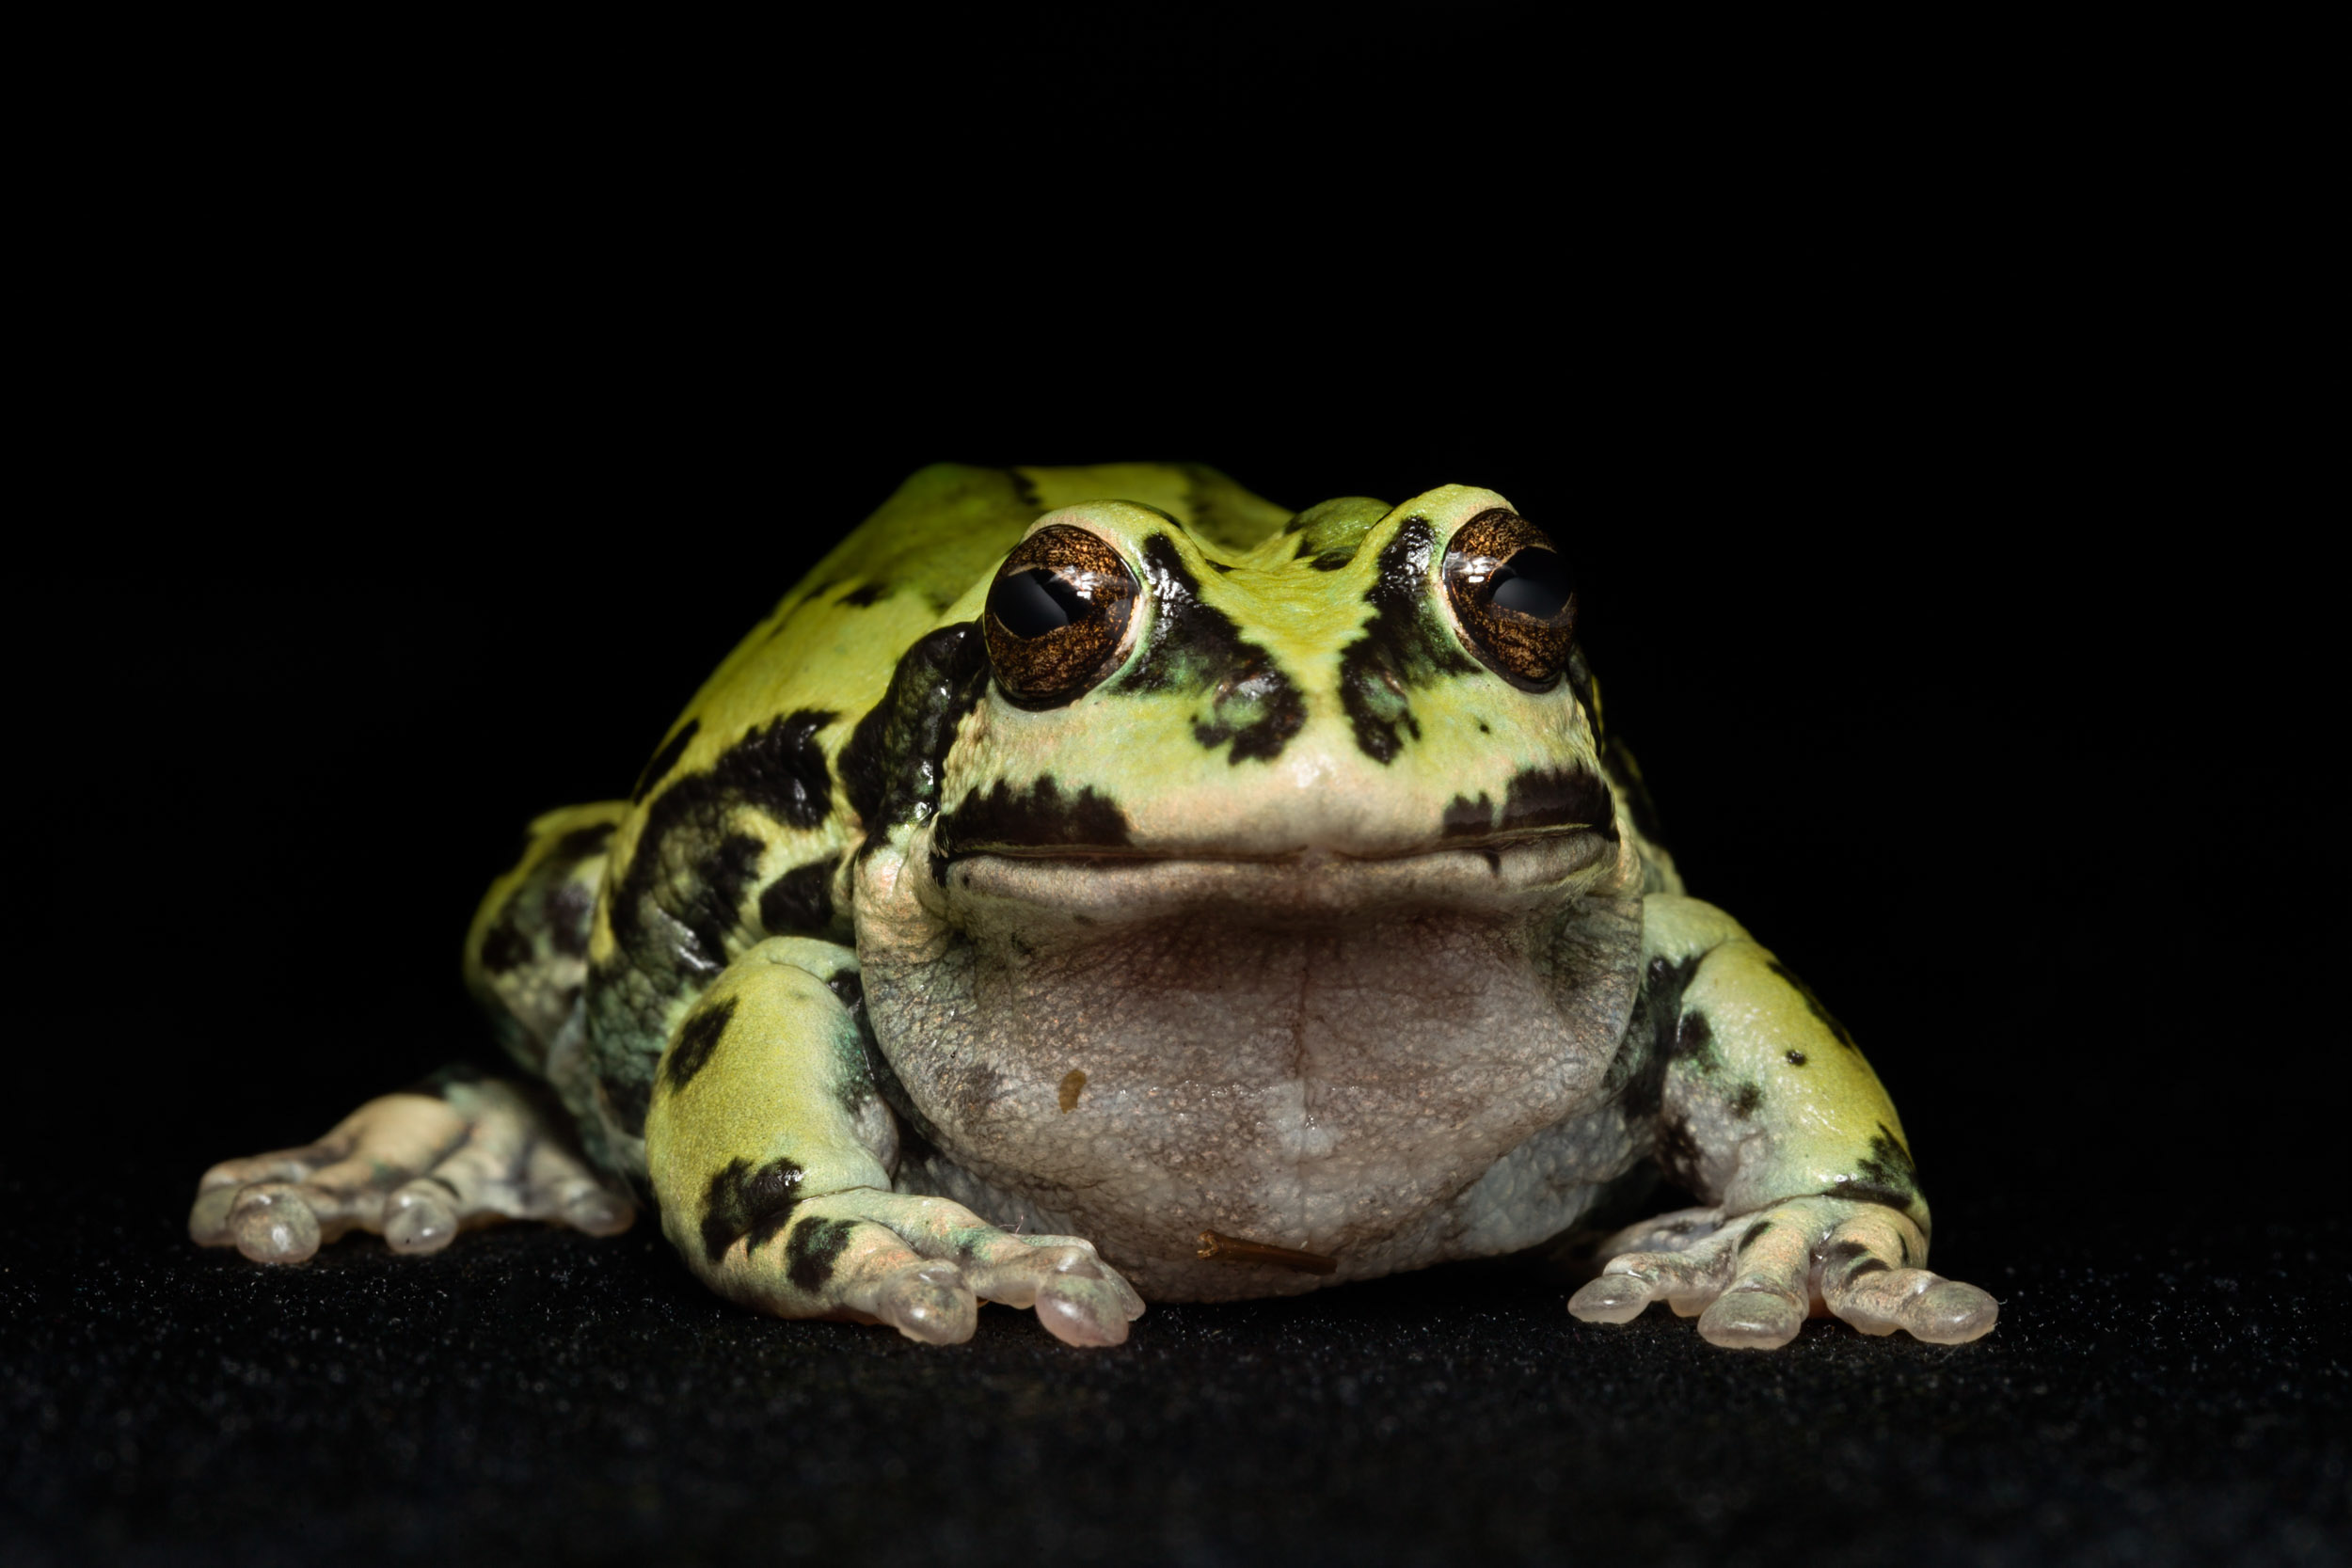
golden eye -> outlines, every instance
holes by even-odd
[[[1510,683],[1530,692],[1550,689],[1565,668],[1573,642],[1576,599],[1565,562],[1544,531],[1516,514],[1497,508],[1471,518],[1454,533],[1441,567],[1447,596],[1468,650]]]
[[[1009,556],[991,589],[983,617],[984,636],[998,686],[1014,705],[1032,709],[1061,705],[1089,690],[1116,668],[1126,651],[1126,635],[1137,592],[1136,580],[1117,550],[1090,531],[1068,525],[1051,525],[1036,531]]]

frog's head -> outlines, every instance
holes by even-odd
[[[1324,503],[1245,549],[1133,502],[1090,502],[1049,511],[907,657],[843,759],[869,834],[852,872],[866,1012],[913,1128],[971,1175],[1059,1195],[1034,1223],[1116,1240],[1123,1268],[1150,1292],[1218,1296],[1304,1288],[1279,1269],[1200,1263],[1203,1229],[1302,1249],[1375,1273],[1392,1231],[1595,1095],[1631,1006],[1642,860],[1599,766],[1593,686],[1573,643],[1575,601],[1554,543],[1491,491],[1447,486],[1395,508],[1357,499]]]
[[[912,799],[885,891],[905,897],[896,870],[913,871],[928,911],[950,927],[1120,923],[1204,902],[1240,908],[1253,919],[1402,904],[1527,906],[1624,886],[1640,874],[1599,764],[1594,685],[1574,642],[1575,595],[1554,542],[1491,491],[1447,485],[1395,507],[1358,498],[1322,503],[1244,552],[1202,541],[1168,514],[1127,501],[1089,501],[1039,516],[989,579],[973,587],[933,640],[934,688],[961,712],[937,715],[937,755],[920,768],[936,804]]]

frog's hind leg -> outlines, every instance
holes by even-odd
[[[599,1235],[628,1228],[634,1205],[599,1177],[574,1139],[580,1133],[594,1154],[600,1129],[584,1058],[580,1003],[590,924],[612,829],[628,807],[611,801],[553,813],[532,824],[520,863],[493,885],[472,925],[464,958],[468,984],[485,1004],[507,1053],[548,1086],[490,1080],[467,1068],[447,1069],[413,1090],[371,1100],[314,1144],[215,1164],[202,1179],[189,1222],[192,1238],[206,1245],[232,1245],[258,1261],[294,1262],[355,1227],[381,1233],[395,1252],[430,1252],[447,1244],[458,1230],[504,1219],[549,1220]]]
[[[599,1235],[627,1229],[635,1215],[630,1202],[609,1188],[563,1138],[560,1118],[521,1086],[454,1070],[437,1074],[419,1090],[372,1100],[311,1145],[220,1164],[205,1174],[188,1224],[192,1239],[205,1245],[232,1245],[258,1262],[294,1262],[354,1228],[381,1233],[396,1253],[438,1251],[460,1230],[508,1219],[549,1220]]]

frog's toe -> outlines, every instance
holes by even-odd
[[[1654,1300],[1666,1300],[1680,1316],[1698,1315],[1700,1336],[1725,1348],[1772,1349],[1792,1341],[1805,1319],[1822,1306],[1865,1334],[1886,1335],[1899,1329],[1932,1343],[1964,1343],[1992,1329],[1998,1306],[1985,1291],[1913,1266],[1925,1256],[1925,1239],[1909,1218],[1891,1208],[1839,1199],[1806,1197],[1730,1220],[1712,1231],[1691,1234],[1678,1251],[1629,1251],[1610,1259],[1602,1275],[1585,1285],[1569,1301],[1569,1311],[1581,1321],[1617,1323],[1632,1320]]]
[[[1883,1337],[1900,1329],[1926,1342],[1944,1344],[1968,1343],[1989,1332],[1997,1323],[1998,1302],[1981,1289],[1911,1265],[1915,1254],[1897,1227],[1901,1218],[1887,1209],[1865,1208],[1837,1226],[1819,1253],[1818,1291],[1830,1310],[1863,1333]]]
[[[354,1227],[380,1232],[394,1252],[412,1254],[439,1251],[462,1229],[513,1218],[554,1220],[599,1235],[625,1229],[634,1218],[633,1205],[610,1190],[553,1133],[531,1102],[501,1083],[453,1084],[443,1095],[396,1094],[371,1101],[315,1144],[216,1164],[202,1179],[189,1218],[189,1235],[201,1245],[233,1246],[257,1262],[298,1262]]]
[[[1092,1346],[1122,1343],[1145,1304],[1126,1281],[1080,1237],[1012,1236],[947,1200],[853,1188],[800,1203],[790,1227],[772,1240],[731,1253],[722,1270],[729,1294],[787,1316],[851,1316],[889,1323],[908,1338],[928,1343],[961,1343],[975,1332],[978,1301],[1033,1310],[1049,1333],[1072,1345]]]

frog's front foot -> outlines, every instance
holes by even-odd
[[[547,1219],[600,1236],[626,1230],[635,1218],[632,1202],[610,1189],[565,1144],[549,1119],[512,1085],[494,1080],[449,1081],[435,1093],[400,1093],[371,1100],[313,1145],[218,1164],[203,1176],[189,1222],[191,1238],[204,1245],[233,1245],[256,1262],[297,1262],[353,1228],[380,1233],[396,1253],[425,1253],[444,1248],[459,1230],[507,1219]]]
[[[787,1317],[827,1317],[889,1323],[909,1338],[934,1344],[960,1343],[972,1338],[981,1299],[1032,1310],[1054,1337],[1077,1346],[1118,1345],[1146,1307],[1133,1288],[1083,1238],[1006,1233],[950,1200],[855,1188],[798,1201],[782,1227],[761,1225],[732,1240],[715,1234],[719,1252],[703,1251],[697,1264],[713,1286],[742,1304]]]
[[[1986,1291],[1916,1267],[1926,1257],[1925,1238],[1907,1215],[1886,1206],[1812,1196],[1726,1220],[1713,1210],[1692,1210],[1660,1217],[1622,1233],[1602,1250],[1613,1253],[1602,1275],[1574,1293],[1567,1309],[1581,1321],[1617,1323],[1632,1320],[1652,1301],[1666,1300],[1680,1316],[1698,1315],[1701,1337],[1725,1348],[1772,1349],[1791,1341],[1806,1316],[1825,1308],[1866,1334],[1883,1336],[1901,1328],[1923,1341],[1947,1344],[1970,1341],[1992,1330],[1998,1306]]]

